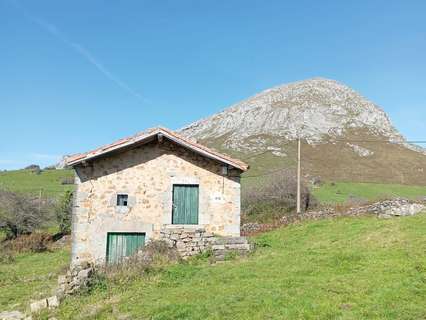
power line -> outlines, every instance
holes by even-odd
[[[283,167],[281,168],[264,173],[255,175],[248,176],[244,176],[240,177],[243,179],[248,178],[254,178],[270,175],[286,169],[288,169],[288,167]]]
[[[401,144],[426,144],[426,140],[410,140],[402,141],[382,140],[359,140],[339,139],[332,139],[328,141],[331,142],[345,142],[364,143],[370,143],[368,142],[375,143],[382,143]]]
[[[274,151],[272,150],[266,150],[266,151],[256,154],[250,156],[246,158],[244,158],[244,160],[248,160],[261,155]]]
[[[271,152],[277,151],[272,149],[273,150],[266,150],[257,154],[252,155],[243,159],[244,160],[248,160],[255,157],[268,153],[273,153]],[[285,146],[290,144],[294,141],[290,141],[284,144],[279,145],[281,146]]]

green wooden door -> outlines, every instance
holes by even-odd
[[[124,257],[132,256],[140,247],[144,245],[145,241],[145,233],[107,233],[107,259],[108,263],[118,263],[122,261]]]
[[[172,224],[198,224],[198,217],[199,195],[199,190],[198,185],[173,185],[173,201]]]

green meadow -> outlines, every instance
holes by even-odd
[[[266,233],[253,239],[257,243],[258,249],[249,257],[232,259],[222,263],[212,264],[206,259],[198,259],[168,267],[162,271],[121,283],[101,283],[89,292],[67,299],[58,310],[40,315],[43,320],[52,315],[62,319],[422,319],[426,318],[426,232],[426,213],[411,217],[381,220],[374,217],[344,218],[305,222]]]
[[[14,170],[12,171],[6,171],[0,172],[0,188],[5,189],[10,191],[27,193],[37,195],[41,194],[43,196],[54,197],[58,197],[68,190],[71,190],[75,187],[71,184],[63,184],[64,180],[71,180],[74,174],[72,170],[43,170],[39,175],[29,170]]]

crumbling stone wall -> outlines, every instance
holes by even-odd
[[[68,270],[66,274],[58,276],[58,287],[56,291],[56,295],[58,300],[62,300],[66,296],[72,295],[80,290],[80,289],[89,285],[90,279],[94,271],[94,267],[86,262],[81,264],[77,265],[73,268]]]
[[[172,192],[173,184],[199,184],[199,226],[208,232],[226,236],[240,236],[240,171],[232,168],[226,176],[222,175],[222,164],[196,154],[166,140],[161,143],[155,141],[149,144],[97,160],[84,166],[76,166],[76,191],[74,201],[72,231],[72,265],[87,262],[97,264],[105,261],[107,232],[145,232],[145,241],[159,238],[161,228],[171,224],[172,214]],[[116,196],[121,193],[128,194],[128,208],[116,208]]]

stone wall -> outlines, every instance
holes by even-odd
[[[252,248],[248,241],[245,237],[220,237],[216,236],[202,228],[178,227],[166,227],[161,230],[161,238],[168,243],[169,247],[176,248],[178,252],[184,259],[210,250],[215,260],[224,260],[227,255],[235,253],[241,255],[247,254]]]
[[[56,295],[59,301],[63,299],[63,297],[71,295],[77,293],[80,289],[89,285],[90,279],[94,271],[94,266],[84,263],[82,263],[67,271],[66,275],[60,275],[58,278],[58,287],[56,291]]]
[[[205,251],[210,248],[215,239],[213,233],[208,232],[203,228],[179,227],[166,227],[161,230],[161,238],[168,244],[170,248],[176,248],[181,257],[185,258],[196,255]]]
[[[224,260],[228,257],[234,254],[241,255],[245,255],[252,251],[253,247],[245,237],[217,237],[211,247],[213,256],[217,262],[218,261]]]
[[[332,218],[342,216],[358,216],[368,214],[373,214],[380,218],[389,218],[397,216],[408,216],[417,214],[426,211],[426,205],[422,203],[417,203],[404,199],[393,199],[391,200],[386,200],[363,206],[348,208],[345,210],[339,210],[329,207],[318,210],[305,212],[300,214],[290,214],[282,216],[279,220],[274,223],[267,224],[255,223],[246,223],[241,226],[241,234],[246,236],[268,231],[272,230],[279,227],[306,220],[316,220],[326,218]]]
[[[391,200],[387,200],[379,202],[369,205],[351,209],[350,212],[355,213],[367,213],[374,214],[381,218],[389,218],[393,216],[407,216],[414,215],[426,209],[425,205],[419,203],[415,203],[410,201],[406,199],[395,199]]]
[[[172,192],[173,184],[199,184],[199,227],[209,232],[225,236],[240,236],[240,171],[235,169],[230,170],[227,176],[222,176],[222,163],[200,156],[166,140],[161,143],[156,141],[146,145],[95,161],[85,166],[76,167],[76,184],[77,188],[74,200],[72,235],[73,239],[72,254],[72,265],[83,262],[100,263],[105,260],[107,232],[145,232],[146,241],[160,237],[160,229],[171,224],[172,214]],[[119,193],[129,194],[128,207],[123,210],[116,207],[116,198]]]

